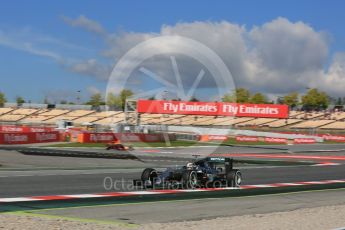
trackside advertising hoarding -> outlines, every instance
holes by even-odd
[[[251,117],[285,118],[289,117],[288,116],[288,105],[262,104],[247,104],[233,103],[211,102],[198,102],[176,101],[152,100],[138,100],[137,107],[137,112],[142,113],[176,114],[197,115],[222,116]]]
[[[54,128],[50,127],[39,127],[25,126],[7,125],[0,125],[0,132],[22,133],[35,132],[51,132],[55,131]]]
[[[54,142],[59,141],[59,133],[55,131],[53,132],[41,132],[33,133],[35,132],[20,133],[10,132],[4,133],[0,133],[0,144],[26,144],[35,143]]]
[[[131,133],[81,133],[77,135],[79,136],[77,141],[81,143],[107,143],[111,142],[115,140],[120,140],[123,142],[158,142],[163,141],[165,140],[163,135],[161,134],[153,134]],[[176,139],[174,135],[170,134],[169,136],[169,140],[174,140]]]

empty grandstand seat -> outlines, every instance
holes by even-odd
[[[254,119],[238,124],[238,126],[261,126],[267,123],[272,122],[278,120],[274,118],[257,118],[255,119]]]
[[[322,129],[328,129],[333,130],[331,129],[337,130],[341,130],[345,129],[345,122],[343,121],[338,121],[331,123],[323,126],[319,128]]]
[[[7,122],[15,122],[20,120],[24,118],[25,116],[26,118],[26,115],[14,114],[4,114],[6,115],[1,115],[0,117],[0,121]]]
[[[26,115],[26,116],[30,115],[39,111],[38,109],[28,109],[18,108],[20,109],[16,109],[10,112],[10,114],[15,115]]]
[[[51,110],[46,111],[48,112],[40,113],[40,115],[45,116],[58,116],[69,112],[69,110],[53,109]]]
[[[271,128],[278,128],[294,124],[298,123],[304,120],[298,119],[278,119],[278,120],[265,124],[267,126]]]
[[[49,119],[44,121],[45,122],[43,123],[54,124],[59,120],[73,121],[74,120],[78,118],[79,117],[75,117],[62,115],[60,116],[55,116]]]
[[[14,110],[13,108],[0,108],[0,115],[8,113]]]
[[[65,114],[67,116],[76,117],[80,117],[94,113],[95,113],[95,111],[89,110],[73,110],[75,111],[71,111]]]
[[[47,120],[52,118],[54,116],[49,116],[35,115],[32,115],[28,116],[21,120],[21,122],[31,123],[30,122],[36,123],[43,122]]]
[[[249,117],[251,118],[247,117],[238,117],[240,118],[232,117],[228,117],[227,119],[218,123],[213,124],[216,125],[218,125],[227,126],[241,124],[239,123],[250,121],[248,120],[252,120],[255,118]]]
[[[297,128],[301,129],[306,128],[316,128],[335,122],[331,120],[307,120],[309,121],[305,121],[291,126],[290,128]]]

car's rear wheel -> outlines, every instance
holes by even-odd
[[[228,186],[235,187],[239,187],[242,182],[242,175],[240,171],[241,170],[234,169],[227,173],[226,178],[228,185]]]
[[[183,188],[188,189],[193,189],[197,187],[198,186],[198,182],[197,173],[194,171],[185,171],[182,176],[182,180]]]
[[[145,185],[145,187],[153,187],[154,183],[154,181],[157,177],[158,175],[156,170],[152,168],[147,168],[142,172],[141,179],[143,182],[148,181],[152,182],[151,183],[151,185]]]

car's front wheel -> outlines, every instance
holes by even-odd
[[[198,185],[198,180],[197,173],[194,171],[185,171],[182,176],[182,180],[183,188],[186,189],[193,189],[197,187]]]
[[[152,182],[151,183],[150,185],[145,185],[145,187],[150,187],[152,188],[154,184],[154,180],[156,179],[158,175],[156,170],[152,168],[147,168],[142,172],[141,179],[144,183],[148,181]]]
[[[228,185],[228,186],[235,187],[239,187],[241,185],[242,181],[242,175],[240,171],[241,170],[235,169],[231,170],[231,171],[227,173],[226,178]]]

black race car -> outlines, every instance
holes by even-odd
[[[155,188],[176,189],[180,188],[189,189],[199,188],[222,187],[226,186],[231,187],[237,187],[241,184],[242,178],[241,172],[237,169],[233,169],[233,159],[221,157],[207,157],[202,159],[191,162],[185,165],[172,168],[168,168],[164,171],[158,171],[152,168],[147,168],[142,172],[141,179],[133,181],[135,186],[141,186],[145,188]]]

